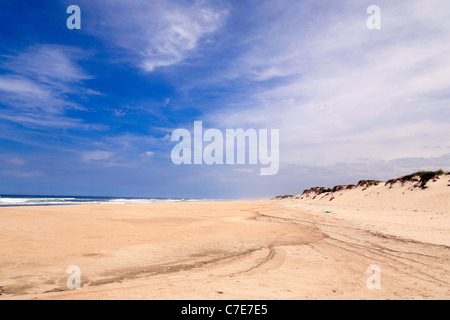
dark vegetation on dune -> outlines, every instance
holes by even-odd
[[[358,186],[366,187],[375,186],[381,183],[382,183],[382,181],[376,180],[360,180],[357,185]]]
[[[399,178],[393,179],[388,180],[385,184],[386,186],[388,185],[392,186],[394,184],[398,182],[402,182],[402,186],[405,182],[409,182],[411,181],[413,182],[417,181],[418,182],[421,189],[425,189],[427,188],[426,183],[427,185],[428,181],[436,179],[438,176],[446,174],[442,169],[441,170],[435,171],[422,171],[416,172],[412,174],[404,176]]]
[[[335,186],[332,188],[332,192],[338,192],[352,189],[357,186],[356,185],[350,184],[346,185],[339,185]]]
[[[332,191],[332,189],[328,188],[323,188],[320,193],[322,194],[323,193],[328,193]]]
[[[342,191],[354,189],[358,187],[362,187],[364,191],[369,187],[378,185],[384,182],[377,180],[360,180],[356,185],[352,184],[334,186],[333,188],[323,187],[315,187],[308,189],[304,190],[301,196],[288,195],[280,196],[273,198],[275,200],[288,199],[299,198],[303,199],[303,196],[309,196],[311,195],[315,197],[322,194],[331,194]],[[395,183],[399,182],[403,185],[407,182],[418,182],[414,187],[420,187],[422,190],[427,188],[427,183],[431,180],[437,180],[442,175],[450,175],[450,172],[446,172],[441,169],[436,171],[421,171],[417,172],[397,178],[388,180],[385,184],[385,186],[390,186],[391,189]]]
[[[281,196],[277,196],[272,199],[275,200],[280,200],[289,198],[293,198],[295,196],[293,195],[279,195]]]

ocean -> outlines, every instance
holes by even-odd
[[[153,203],[176,202],[185,202],[216,201],[209,199],[183,199],[161,198],[146,198],[124,197],[99,197],[77,196],[40,196],[32,195],[34,196],[26,195],[0,195],[0,207],[17,206],[38,206],[61,205],[99,204],[116,204],[139,203]]]

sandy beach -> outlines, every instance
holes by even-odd
[[[450,240],[449,191],[447,175],[428,189],[407,191],[409,186],[375,186],[367,189],[343,192],[337,199],[291,199],[276,201],[89,205],[0,208],[0,275],[1,299],[415,299],[450,299]],[[81,289],[68,290],[66,269],[73,264],[81,269]],[[366,272],[370,265],[377,265],[380,269],[381,288],[369,290],[366,283],[371,274]]]

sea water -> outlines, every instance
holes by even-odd
[[[184,199],[162,198],[147,198],[125,197],[100,197],[78,196],[40,196],[32,195],[34,196],[26,195],[0,195],[0,207],[11,206],[36,206],[59,205],[69,205],[92,204],[116,204],[139,203],[153,203],[176,202],[190,202],[211,201],[215,201],[210,199]]]

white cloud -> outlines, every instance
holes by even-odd
[[[147,157],[153,157],[155,154],[155,152],[151,151],[146,151],[148,152],[144,152],[143,155]]]
[[[64,112],[69,109],[84,110],[83,106],[73,102],[69,95],[75,94],[96,95],[101,93],[82,87],[82,81],[90,78],[77,63],[86,53],[77,48],[59,45],[40,45],[31,47],[13,56],[4,56],[5,60],[2,65],[8,72],[0,76],[0,102],[8,107],[2,111],[0,118],[19,123],[26,126],[33,126],[67,128],[95,128],[95,125],[91,126],[83,124],[81,120],[67,117]]]
[[[20,158],[12,157],[14,158],[8,158],[4,159],[4,161],[10,164],[21,166],[27,163],[26,162],[24,159]]]
[[[43,95],[48,96],[49,92],[42,89],[39,85],[32,81],[24,77],[13,75],[0,76],[0,91],[4,92],[8,92],[13,94],[30,95]]]
[[[169,66],[181,62],[196,49],[203,38],[219,29],[227,16],[229,10],[222,6],[215,6],[204,1],[198,1],[186,2],[161,0],[157,1],[143,1],[132,0],[128,1],[96,1],[95,10],[101,11],[102,18],[98,20],[98,16],[92,17],[90,32],[103,39],[112,46],[119,47],[128,54],[128,59],[149,73],[159,67]],[[86,7],[93,4],[86,3]]]
[[[71,118],[52,114],[43,114],[30,112],[26,113],[21,113],[8,111],[4,111],[4,114],[0,114],[0,118],[4,119],[21,124],[28,127],[35,127],[58,128],[73,128],[84,129],[105,130],[106,126],[102,125],[92,124],[83,124],[81,120]]]
[[[39,45],[27,49],[16,56],[7,56],[7,61],[3,64],[7,69],[12,70],[17,74],[24,75],[40,82],[50,84],[53,86],[58,86],[62,83],[72,83],[92,78],[82,70],[76,63],[81,58],[87,53],[75,47],[59,45]]]
[[[164,107],[169,106],[167,105],[171,102],[171,98],[166,98],[163,104]]]
[[[111,152],[98,150],[94,150],[94,151],[85,152],[82,156],[82,160],[85,161],[95,161],[110,160],[113,155],[113,153]]]

